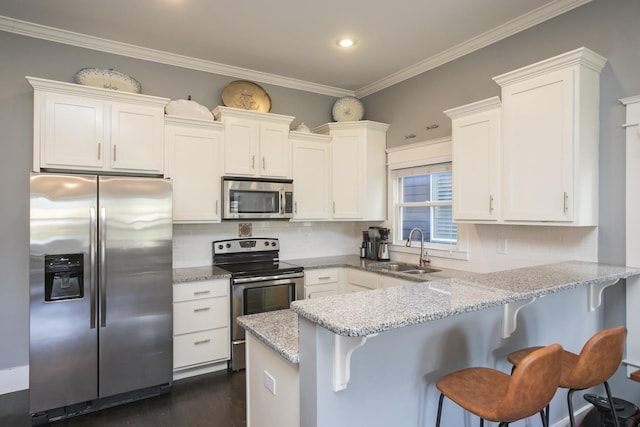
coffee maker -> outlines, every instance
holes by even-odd
[[[360,252],[361,257],[374,260],[386,261],[390,259],[389,254],[389,245],[388,240],[390,229],[376,226],[372,226],[367,230],[363,232],[363,240]]]

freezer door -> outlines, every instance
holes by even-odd
[[[32,174],[30,180],[30,412],[35,413],[97,398],[97,334],[95,312],[95,300],[91,299],[92,291],[91,284],[95,285],[95,270],[91,269],[92,256],[90,250],[96,234],[95,224],[90,220],[97,207],[95,176],[75,176],[48,174]],[[65,269],[66,259],[71,266]]]
[[[100,267],[99,302],[99,396],[105,397],[129,391],[172,382],[172,198],[170,181],[156,178],[126,177],[99,177],[99,261]]]

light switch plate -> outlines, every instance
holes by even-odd
[[[264,384],[267,389],[274,395],[276,395],[276,381],[274,377],[265,370],[264,372],[263,370],[264,378]]]

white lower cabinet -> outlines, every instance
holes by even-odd
[[[341,293],[340,278],[340,268],[329,268],[325,269],[305,270],[305,299],[311,299],[325,296],[334,295]]]
[[[370,290],[378,288],[378,279],[380,275],[370,272],[355,269],[347,268],[346,271],[346,292],[354,292]]]
[[[221,279],[173,284],[173,299],[174,315],[173,319],[174,337],[174,370],[186,369],[228,360],[230,343],[229,332],[229,283],[227,279]]]

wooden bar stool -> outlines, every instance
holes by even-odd
[[[612,413],[615,427],[620,427],[616,416],[611,393],[607,380],[616,372],[622,360],[627,330],[623,325],[613,328],[602,330],[591,337],[584,345],[579,355],[563,350],[562,369],[559,387],[569,389],[567,396],[567,401],[571,427],[576,427],[573,411],[572,396],[575,391],[587,389],[600,384],[604,385],[608,400]],[[530,347],[510,353],[507,357],[508,361],[516,368],[531,353],[535,351],[541,347]]]
[[[436,386],[441,391],[438,407],[436,426],[440,425],[444,395],[466,410],[480,417],[480,426],[484,426],[484,420],[498,422],[501,427],[518,420],[540,413],[544,427],[549,427],[543,411],[555,394],[560,380],[563,347],[557,343],[549,346],[540,348],[522,359],[511,375],[490,368],[474,367],[453,372],[442,377],[437,381]]]

